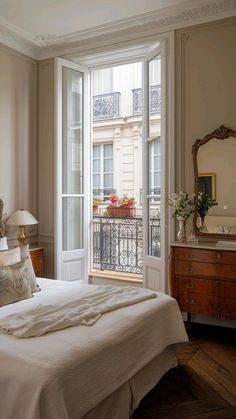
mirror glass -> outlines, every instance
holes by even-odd
[[[199,148],[197,157],[198,169],[198,180],[199,190],[206,193],[210,196],[215,199],[218,204],[209,209],[205,218],[205,223],[207,228],[207,232],[211,233],[236,234],[236,139],[231,137],[223,141],[221,140],[213,139]],[[197,223],[201,223],[199,219]]]
[[[208,210],[204,220],[205,227],[202,227],[202,221],[199,214],[195,220],[199,231],[208,234],[219,234],[236,235],[236,138],[231,137],[224,139],[220,139],[212,138],[207,142],[199,147],[197,151],[198,189],[212,198],[219,204],[213,206]]]

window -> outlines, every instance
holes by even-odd
[[[101,144],[97,145],[93,145],[93,194],[101,197],[103,201],[107,201],[110,194],[116,192],[113,188],[113,144]]]

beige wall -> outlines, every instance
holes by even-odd
[[[193,193],[193,169],[191,149],[196,138],[200,138],[220,125],[224,124],[235,129],[236,125],[235,119],[236,99],[236,79],[235,75],[236,63],[235,41],[236,37],[236,19],[228,19],[227,21],[212,23],[176,31],[176,128],[176,190],[184,189]],[[39,63],[39,102],[38,161],[39,167],[38,196],[39,238],[45,249],[46,261],[46,275],[53,277],[54,212],[53,198],[54,190],[54,72],[53,61],[44,61]]]
[[[37,219],[37,167],[36,144],[36,122],[37,100],[37,63],[33,60],[26,57],[0,44],[0,196],[4,202],[4,211],[6,216],[8,216],[17,209],[23,208],[28,210],[34,214]],[[17,230],[12,227],[8,227],[7,234],[9,238],[9,244],[13,244],[16,242],[10,238],[15,238]],[[37,228],[33,227],[28,227],[28,234],[32,236],[32,241],[36,241]]]
[[[45,248],[45,272],[48,277],[53,277],[54,209],[54,72],[53,60],[38,63],[38,114],[37,113],[37,63],[30,59],[4,46],[0,46],[0,147],[0,196],[5,202],[4,211],[9,215],[18,208],[25,207],[39,219],[39,239]],[[223,22],[217,22],[176,31],[176,154],[176,190],[183,189],[193,192],[193,170],[191,150],[194,141],[223,124],[236,130],[236,50],[235,46],[236,34],[236,19],[229,19]],[[37,115],[38,115],[38,146],[36,142]],[[30,234],[35,235],[36,231],[30,228]],[[14,236],[14,232],[9,230],[9,237]]]
[[[225,21],[221,21],[176,31],[176,190],[184,189],[193,193],[193,167],[191,150],[193,142],[198,138],[202,138],[222,124],[236,130],[236,19],[232,18]]]
[[[38,231],[40,244],[44,247],[45,276],[49,278],[54,278],[54,190],[54,60],[48,60],[39,62],[38,79],[39,86],[38,95],[38,174],[38,212],[39,226]]]

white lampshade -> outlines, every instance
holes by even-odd
[[[6,224],[10,225],[14,225],[23,226],[37,224],[38,222],[33,216],[33,215],[26,210],[20,209],[22,210],[18,210],[10,216],[6,223]]]

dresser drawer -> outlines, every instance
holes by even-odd
[[[227,265],[212,263],[199,262],[184,260],[176,260],[175,265],[175,275],[200,276],[204,277],[219,278],[225,280],[231,279],[236,281],[236,266],[231,265]]]
[[[225,282],[225,281],[219,283],[220,289],[220,298],[225,300],[227,305],[228,298],[229,299],[235,299],[235,308],[236,306],[236,282],[229,282],[231,281]]]
[[[220,315],[222,319],[231,319],[235,320],[236,318],[236,299],[230,298],[226,298],[228,299],[222,299],[221,302],[221,306]]]
[[[175,280],[175,294],[176,292],[180,292],[189,293],[196,292],[199,294],[214,296],[220,296],[222,292],[222,283],[216,280],[196,278],[187,276],[176,275]],[[236,282],[235,285],[236,287]]]
[[[214,315],[218,315],[222,311],[219,302],[219,298],[212,296],[205,296],[205,297],[201,294],[193,292],[188,293],[176,292],[176,298],[178,302],[181,311],[185,312],[189,312],[199,314]]]
[[[202,314],[216,316],[219,320],[230,319],[236,319],[236,299],[230,299],[224,300],[224,298],[219,298],[212,296],[206,296],[205,299],[203,295],[193,292],[189,294],[185,293],[177,292],[177,299],[181,312],[190,312],[194,314]]]
[[[180,248],[176,247],[175,250],[175,259],[178,260],[187,260],[201,262],[221,264],[225,264],[234,265],[236,266],[236,252],[232,251],[213,250],[184,248]]]

